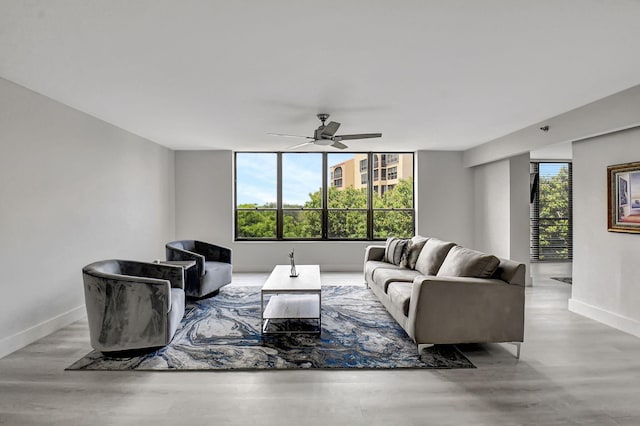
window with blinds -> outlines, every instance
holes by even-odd
[[[531,162],[530,168],[531,176],[530,233],[531,238],[530,251],[532,261],[560,261],[572,259],[572,164],[568,162]]]

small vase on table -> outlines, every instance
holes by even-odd
[[[292,248],[292,250],[289,254],[291,267],[290,276],[291,277],[297,277],[298,275],[297,271],[296,270],[294,258],[294,251]]]

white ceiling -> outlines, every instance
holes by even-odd
[[[326,112],[343,125],[338,133],[383,132],[383,138],[347,142],[354,149],[410,150],[423,149],[458,150],[472,147],[640,83],[640,0],[498,0],[292,1],[79,0],[0,0],[0,76],[167,147],[178,149],[280,150],[298,141],[265,135],[270,132],[310,135],[319,124],[315,113]]]

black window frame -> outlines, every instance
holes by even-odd
[[[367,167],[367,205],[365,209],[347,208],[328,208],[328,187],[335,182],[329,174],[328,165],[328,156],[334,152],[309,152],[322,155],[322,207],[318,209],[299,208],[294,210],[308,210],[321,211],[322,223],[321,238],[283,237],[284,213],[290,210],[282,205],[282,189],[283,185],[282,166],[282,156],[291,152],[273,151],[235,151],[234,156],[234,241],[283,241],[287,242],[296,241],[381,241],[387,237],[375,237],[375,230],[374,217],[376,213],[387,212],[408,212],[411,216],[411,234],[415,235],[416,221],[415,207],[416,183],[413,178],[411,208],[375,208],[373,200],[375,188],[372,177],[373,171],[371,167]],[[237,154],[277,154],[277,197],[276,208],[263,208],[239,209],[237,203]],[[238,237],[238,211],[262,211],[276,211],[276,237]],[[330,213],[340,211],[351,212],[366,211],[366,238],[337,238],[328,236],[328,220]],[[362,154],[367,155],[367,166],[378,159],[378,154],[384,157],[385,153],[355,151],[346,153],[355,155]],[[415,171],[415,152],[394,152],[397,156],[409,154]],[[300,152],[301,155],[308,152]]]
[[[531,177],[530,188],[530,261],[535,262],[558,262],[571,261],[573,258],[573,165],[571,160],[532,160],[530,163],[530,173]],[[568,198],[567,203],[568,209],[566,217],[540,217],[540,187],[541,183],[540,172],[540,164],[559,164],[566,165],[567,169],[567,174]],[[542,248],[541,239],[542,228],[546,226],[551,226],[557,223],[561,225],[564,220],[566,223],[566,231],[567,235],[565,243],[558,239],[550,248],[553,249],[567,249],[566,255],[560,255],[557,253],[544,252]]]

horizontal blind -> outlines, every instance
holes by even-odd
[[[572,236],[572,166],[570,162],[532,162],[530,169],[532,180],[531,194],[533,201],[530,206],[530,227],[531,243],[530,248],[531,260],[540,261],[571,260],[573,251]]]

